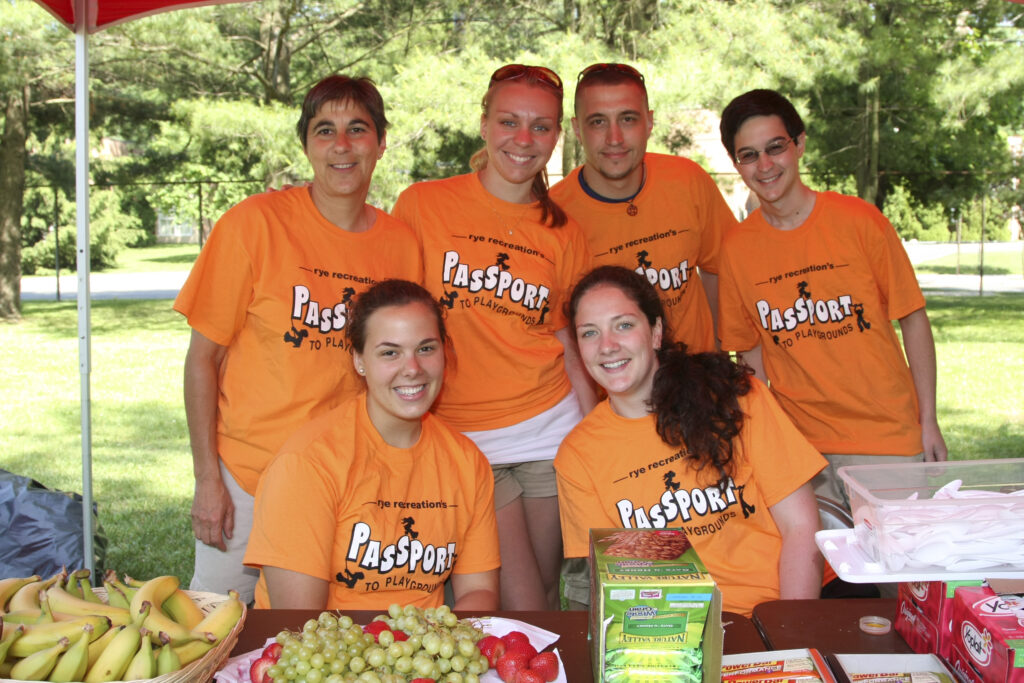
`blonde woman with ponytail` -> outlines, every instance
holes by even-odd
[[[475,442],[489,459],[495,476],[495,504],[502,561],[501,578],[502,608],[512,610],[558,609],[558,579],[562,555],[557,492],[552,460],[562,439],[596,402],[595,392],[581,364],[563,312],[564,299],[577,279],[590,268],[591,258],[581,230],[549,196],[545,168],[561,133],[563,85],[556,73],[544,67],[510,64],[495,70],[483,99],[480,129],[485,145],[471,160],[472,173],[441,180],[416,183],[400,195],[392,213],[416,229],[424,251],[425,285],[445,308],[456,357],[434,412]]]

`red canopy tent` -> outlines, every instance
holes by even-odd
[[[89,78],[88,35],[118,23],[165,11],[187,7],[245,1],[241,0],[35,0],[75,33],[76,47],[75,127],[76,131],[76,177],[78,313],[79,358],[81,381],[81,432],[82,442],[84,555],[85,567],[92,571],[94,567],[93,549],[90,384],[91,366],[89,269],[90,265],[89,230]]]

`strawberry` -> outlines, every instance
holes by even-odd
[[[518,672],[528,669],[529,659],[524,652],[507,652],[498,659],[495,667],[499,677],[506,683],[514,683]]]
[[[274,642],[267,646],[261,653],[261,657],[270,657],[275,663],[279,660],[283,647],[280,643]]]
[[[526,669],[518,672],[515,679],[515,683],[544,683],[544,680],[541,674],[531,669]]]
[[[523,633],[519,631],[511,631],[500,638],[505,645],[507,649],[511,649],[515,645],[521,643],[529,644],[529,638]]]
[[[401,630],[393,631],[395,641],[405,641],[409,639],[409,637],[407,633]]]
[[[415,678],[410,681],[410,683],[435,683],[435,679],[431,678]]]
[[[375,641],[377,641],[380,633],[385,630],[390,630],[390,628],[385,621],[378,620],[377,621],[373,621],[366,625],[362,629],[364,633],[371,633],[374,637]]]
[[[495,667],[499,658],[506,653],[506,647],[503,641],[499,638],[490,634],[476,643],[479,650],[487,659],[491,668]]]
[[[549,682],[555,681],[558,677],[559,671],[559,661],[554,652],[542,652],[530,660],[529,665],[530,670],[538,673],[544,681]]]
[[[536,649],[528,642],[517,642],[506,646],[506,654],[514,652],[525,656],[528,661],[534,658],[538,653]]]
[[[272,683],[271,677],[266,673],[268,669],[274,665],[277,661],[270,657],[262,656],[255,660],[250,667],[249,674],[251,683]]]

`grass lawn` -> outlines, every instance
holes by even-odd
[[[135,273],[165,271],[185,271],[190,270],[199,253],[199,244],[159,244],[140,248],[129,248],[124,250],[118,255],[116,267],[96,272],[111,273]],[[34,275],[53,277],[55,269],[40,267]],[[74,270],[62,269],[63,276]]]
[[[198,244],[159,244],[154,246],[127,249],[117,256],[117,267],[102,272],[123,273],[133,273],[163,271],[188,271],[198,256],[200,250]]]
[[[1024,265],[1020,248],[1015,251],[997,250],[985,251],[984,256],[984,274],[989,275],[1014,275],[1021,276]],[[915,265],[915,269],[919,271],[943,274],[956,274],[957,256],[955,253],[936,259],[922,262]],[[965,250],[960,254],[960,274],[979,275],[980,256],[975,247],[975,251]]]
[[[171,310],[169,301],[96,301],[92,308],[93,492],[109,542],[107,566],[143,579],[168,572],[188,581],[192,574],[193,547],[189,516],[193,482],[182,400],[182,364],[190,333],[182,318]],[[953,460],[1024,456],[1024,295],[992,295],[983,297],[930,297],[928,304],[936,338],[939,363],[939,417]],[[0,415],[0,467],[62,490],[80,491],[82,478],[80,438],[78,353],[75,303],[27,302],[21,323],[0,325],[0,391],[7,397]]]

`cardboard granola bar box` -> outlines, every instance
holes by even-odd
[[[719,681],[722,647],[721,596],[711,576],[682,531],[678,529],[592,529],[590,533],[591,599],[590,626],[594,677],[597,682],[696,680],[698,675],[705,681]]]

